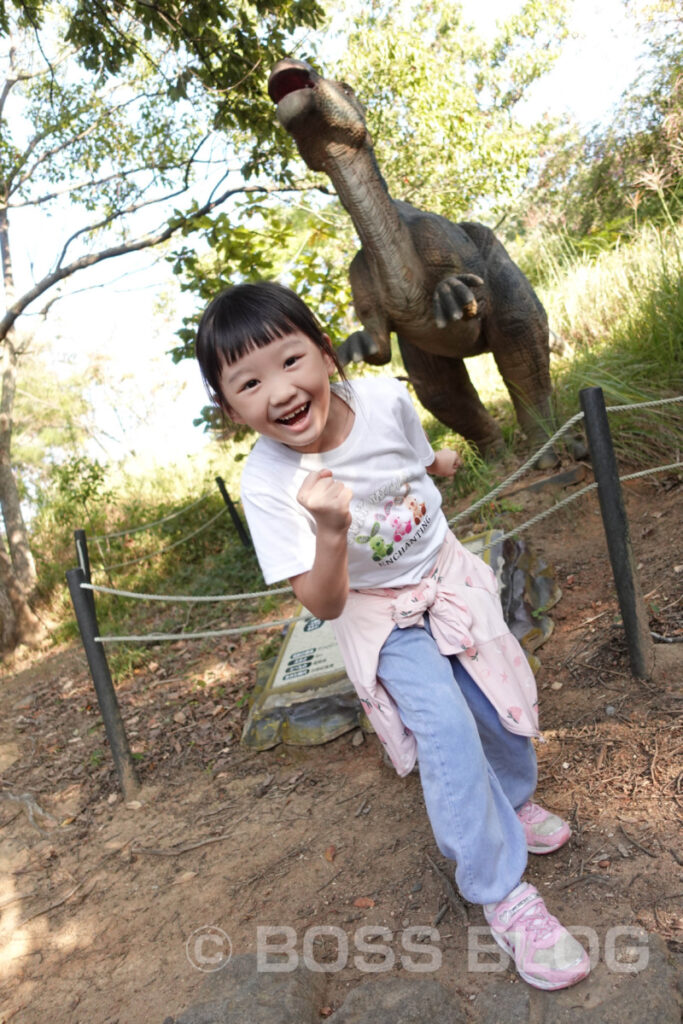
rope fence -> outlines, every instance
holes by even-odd
[[[519,534],[587,493],[597,489],[599,483],[593,482],[568,496],[547,509],[499,537],[493,542],[482,547],[482,551],[487,550],[494,545]],[[618,477],[620,482],[626,482],[641,477],[678,468],[683,468],[683,462],[678,462],[653,468]]]
[[[81,588],[88,591],[139,600],[190,604],[232,602],[276,596],[292,593],[291,585],[252,592],[214,595],[178,595],[135,592],[83,582]],[[99,643],[153,641],[187,639],[201,639],[213,636],[239,635],[299,621],[307,616],[299,616],[292,619],[269,621],[249,626],[193,633],[148,634],[144,636],[110,636],[96,638]],[[499,485],[447,522],[452,525],[495,499],[502,491],[520,478],[561,437],[575,424],[584,418],[584,412],[579,412],[566,421],[535,454]],[[592,482],[507,532],[480,549],[485,551],[497,544],[516,536],[583,496],[597,489],[598,483]],[[683,468],[683,461],[646,469],[619,477],[621,483],[657,473]],[[683,396],[634,404],[605,407],[607,412],[619,412],[683,401]],[[227,509],[222,509],[217,515],[185,538],[168,546],[157,554],[177,546],[212,525]],[[135,559],[104,568],[112,569],[138,563],[144,559]],[[175,517],[175,513],[140,528],[146,529]],[[206,499],[206,495],[182,509],[179,514],[193,508]],[[102,535],[98,539],[123,535],[135,532],[136,528],[114,534]]]
[[[106,566],[96,566],[97,569],[107,572],[141,563],[152,559],[168,552],[178,547],[192,539],[210,527],[220,518],[227,513],[227,509],[223,508],[209,520],[193,531],[178,540],[167,545],[154,552],[121,562]]]
[[[261,598],[273,595],[280,595],[293,592],[290,586],[246,593],[217,595],[176,595],[143,593],[121,590],[84,582],[83,588],[96,592],[134,599],[174,603],[218,603]],[[490,503],[505,489],[510,486],[528,471],[547,450],[573,426],[584,418],[584,412],[579,412],[566,421],[527,461],[487,494],[448,520],[449,527]],[[512,529],[481,549],[485,551],[494,545],[519,534],[586,494],[596,489],[598,485],[595,481],[563,499],[547,509]],[[683,401],[683,395],[669,398],[628,405],[607,406],[606,412],[619,412],[658,406]],[[622,482],[683,467],[683,462],[679,461],[619,477]],[[135,563],[144,559],[131,560],[108,568],[112,569]],[[226,510],[222,511],[199,530],[204,529],[213,523]],[[169,550],[183,541],[178,541],[163,550]],[[224,635],[218,632],[214,635]]]
[[[153,633],[141,635],[117,636],[99,636],[95,638],[96,642],[101,644],[119,642],[149,642],[172,641],[198,639],[205,639],[216,637],[234,636],[256,632],[274,627],[280,627],[311,618],[310,613],[306,613],[299,616],[278,620],[271,620],[253,625],[217,630],[203,631],[191,633]]]
[[[166,554],[193,539],[209,528],[227,511],[244,547],[253,550],[253,546],[242,521],[221,477],[217,476],[215,480],[225,505],[221,511],[199,527],[186,534],[177,540],[162,547],[155,551],[108,565],[104,564],[93,566],[95,570],[107,573],[149,561]],[[208,492],[187,505],[158,519],[145,524],[91,537],[92,541],[97,545],[101,560],[106,561],[101,543],[126,537],[164,525],[193,510],[206,501],[212,495]],[[79,551],[79,562],[83,565],[83,559]]]
[[[683,395],[628,405],[606,407],[601,389],[593,386],[580,392],[582,411],[571,417],[532,457],[486,495],[449,520],[449,527],[491,502],[505,489],[524,475],[553,444],[577,423],[585,419],[593,468],[596,480],[496,539],[495,544],[517,535],[586,494],[597,489],[632,670],[638,678],[648,678],[654,663],[653,644],[635,571],[620,483],[657,473],[683,468],[681,460],[619,477],[611,439],[607,414],[666,405],[683,401]],[[140,593],[91,584],[85,531],[76,531],[76,545],[79,567],[67,572],[68,585],[112,752],[123,790],[128,799],[137,788],[138,782],[104,649],[105,645],[115,643],[152,643],[238,636],[289,625],[311,617],[307,614],[224,629],[138,635],[100,636],[93,595],[99,593],[140,600],[195,604],[249,600],[293,592],[289,586],[245,593],[214,595],[176,595]],[[162,524],[198,506],[208,494],[186,507],[145,526],[97,537],[97,541],[124,536]],[[155,554],[170,550],[207,529],[225,513],[225,508],[199,528]],[[139,563],[150,556],[144,556],[109,566],[109,570]],[[221,481],[216,478],[234,522],[236,514]],[[240,529],[241,522],[235,522],[244,544],[247,539]]]
[[[140,532],[148,530],[164,524],[177,518],[200,505],[210,497],[210,493],[208,492],[184,507],[157,520],[141,525],[110,533],[95,536],[91,539],[96,542],[100,542],[131,535]]]
[[[503,491],[523,476],[527,471],[533,467],[540,457],[553,447],[555,443],[577,423],[584,419],[584,411],[575,414],[569,419],[544,443],[542,447],[506,479],[492,489],[489,493],[449,520],[449,525],[456,523],[493,500]],[[683,401],[683,395],[628,405],[621,405],[606,407],[606,412],[620,412],[666,405]]]

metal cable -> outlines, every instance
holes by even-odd
[[[484,546],[481,550],[485,551],[499,543],[522,532],[551,514],[585,494],[597,488],[597,482],[593,482],[581,489],[528,520],[519,526],[499,537],[494,541]],[[661,466],[633,473],[619,478],[621,482],[624,482],[655,473],[683,467],[683,461],[677,463]]]
[[[159,556],[185,543],[212,525],[221,516],[227,513],[228,509],[224,507],[213,517],[197,529],[184,537],[152,553],[111,565],[105,566],[93,566],[93,569],[97,569],[101,571],[110,571],[118,569],[143,562]]]
[[[95,541],[101,541],[124,536],[147,530],[167,522],[185,513],[205,501],[211,495],[207,493],[188,505],[158,520],[139,526],[116,532],[95,536],[91,538]]]
[[[510,476],[482,498],[478,500],[466,509],[457,514],[447,522],[452,525],[494,499],[505,488],[518,480],[527,470],[531,468],[543,454],[553,446],[554,442],[558,439],[572,426],[583,418],[583,412],[579,412],[566,421],[544,445]],[[607,412],[620,412],[669,404],[683,401],[683,395],[639,403],[605,407]]]
[[[202,639],[214,637],[240,635],[278,626],[282,626],[312,618],[309,612],[293,618],[265,622],[244,627],[239,627],[222,630],[216,630],[192,633],[186,633],[156,634],[152,633],[140,636],[133,635],[129,636],[98,636],[94,637],[95,642],[100,643],[127,642],[157,642],[155,641]]]
[[[223,630],[174,634],[148,634],[144,636],[117,636],[95,637],[96,642],[104,643],[121,642],[149,642],[185,639],[201,639],[217,636],[241,635],[276,626],[287,625],[310,617],[306,614],[294,618]],[[81,588],[138,599],[196,603],[203,602],[237,600],[291,592],[291,588],[287,587],[244,594],[208,596],[162,595],[152,595],[118,590],[82,583]],[[518,479],[547,449],[575,423],[584,417],[582,412],[572,417],[521,467],[504,482],[466,510],[449,520],[449,525],[492,499],[506,486]],[[597,483],[593,482],[499,537],[480,550],[484,551],[518,534],[589,492],[597,488]],[[618,478],[623,482],[653,474],[683,467],[683,461],[639,471]],[[629,405],[608,407],[607,411],[616,412],[683,401],[683,396]],[[210,525],[219,516],[215,517],[183,540],[189,539]],[[182,539],[157,554],[183,543]]]
[[[265,597],[272,595],[277,595],[293,592],[290,586],[254,592],[222,595],[203,595],[199,596],[185,595],[169,595],[132,592],[82,582],[81,588],[97,592],[135,599],[173,602],[204,603],[242,600]]]

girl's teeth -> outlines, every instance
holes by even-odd
[[[289,423],[303,413],[307,409],[307,404],[303,405],[286,416],[280,418],[280,422]]]

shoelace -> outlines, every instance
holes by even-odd
[[[534,940],[539,940],[548,936],[559,923],[555,917],[548,912],[540,897],[535,901],[519,916],[518,921],[524,921],[526,929],[532,932]]]
[[[541,820],[544,816],[543,809],[539,806],[528,802],[518,811],[518,817],[529,824],[535,823]]]

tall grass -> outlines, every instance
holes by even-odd
[[[553,386],[558,419],[560,423],[579,409],[578,392],[584,387],[601,386],[608,405],[632,404],[683,393],[683,227],[654,228],[646,224],[630,244],[590,257],[582,255],[573,258],[552,283],[538,291],[546,308],[552,330],[564,341],[569,352],[553,363]],[[683,408],[678,404],[614,415],[610,422],[617,453],[637,467],[656,464],[657,460],[678,461],[683,443]]]

